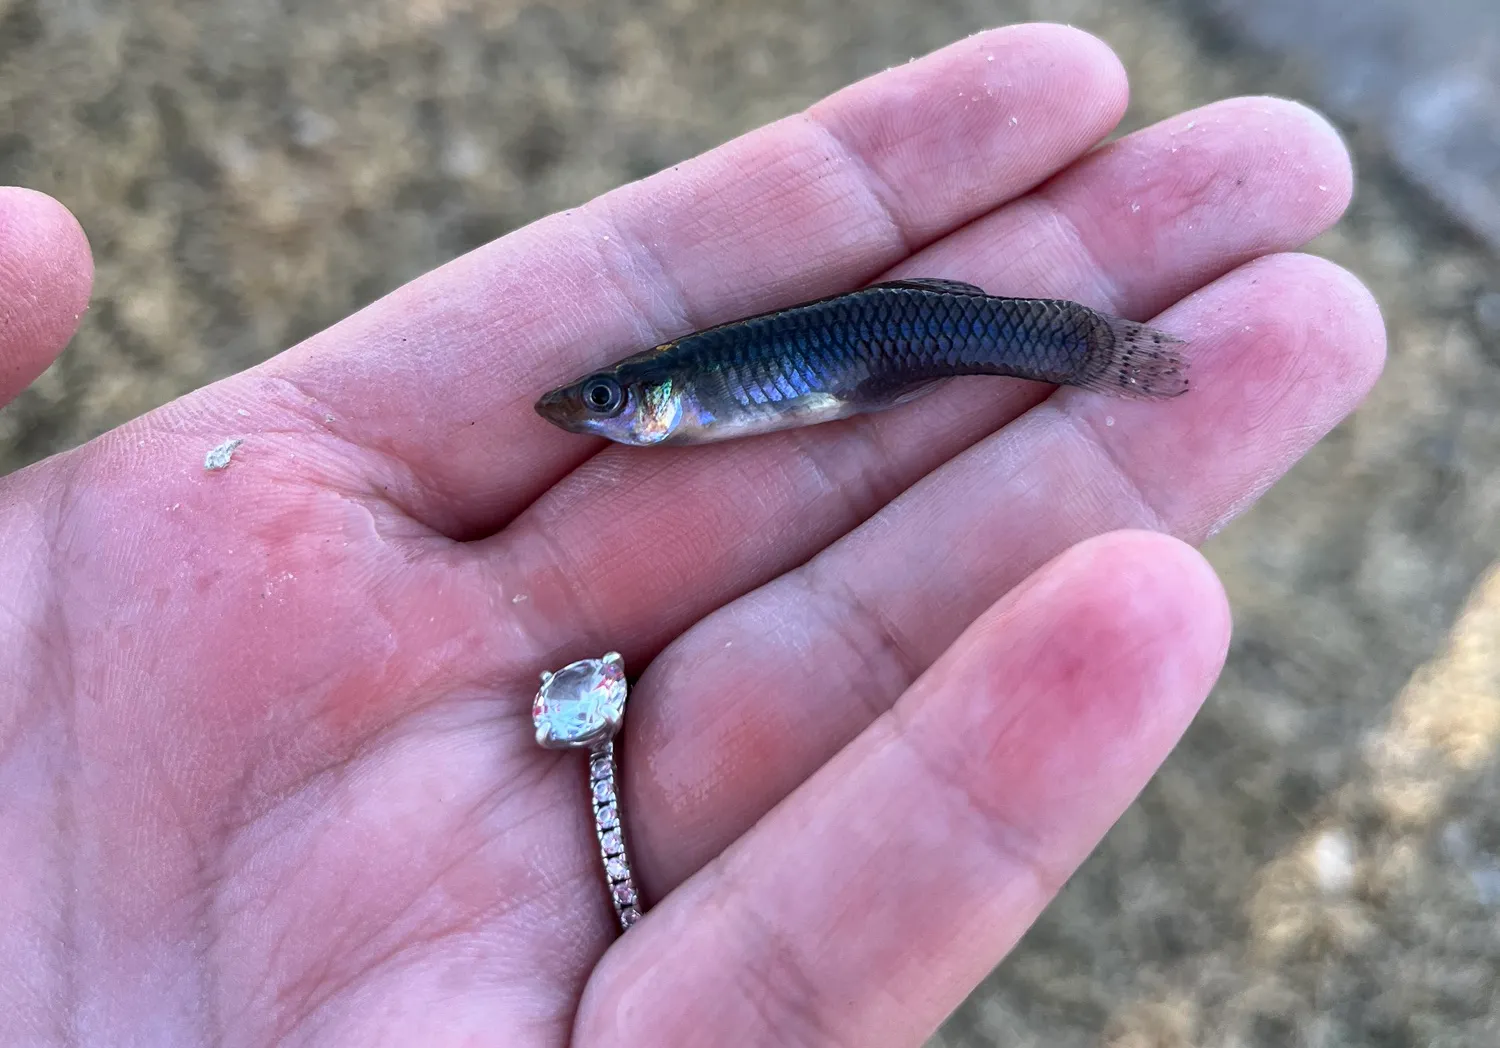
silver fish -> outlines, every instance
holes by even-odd
[[[968,375],[1004,376],[1075,387],[1132,399],[1166,399],[1187,392],[1186,364],[1178,349],[1182,339],[1069,301],[993,296],[970,284],[930,277],[893,281],[712,327],[632,355],[544,395],[535,406],[541,417],[570,432],[598,435],[626,445],[699,444],[825,422],[880,410],[915,399],[949,378]]]

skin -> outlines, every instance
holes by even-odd
[[[7,1044],[918,1045],[1008,951],[1167,755],[1220,672],[1230,627],[1224,592],[1193,546],[1235,516],[1358,403],[1380,372],[1385,338],[1376,305],[1351,275],[1293,250],[1336,220],[1351,192],[1346,151],[1322,119],[1289,102],[1247,98],[1208,106],[1096,150],[1125,108],[1125,73],[1103,44],[1070,28],[1025,26],[984,34],[858,84],[790,118],[462,257],[254,370],[198,391],[75,450],[0,480],[0,783],[0,1040]],[[708,324],[890,276],[937,271],[1004,293],[1069,297],[1189,337],[1195,389],[1170,403],[1133,403],[1003,381],[957,384],[896,411],[726,444],[635,449],[561,432],[532,410],[537,395],[630,351]],[[623,741],[627,829],[652,913],[617,942],[590,833],[580,759],[536,747],[528,712],[540,671],[616,648],[636,674]],[[61,350],[77,323],[91,283],[87,242],[62,207],[33,193],[0,190],[0,393],[15,395]],[[226,470],[204,471],[207,450],[243,436]]]

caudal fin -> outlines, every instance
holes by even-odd
[[[1184,345],[1184,340],[1138,323],[1100,313],[1091,335],[1087,362],[1071,385],[1115,396],[1137,399],[1164,399],[1178,396],[1188,391],[1187,362],[1176,347]]]

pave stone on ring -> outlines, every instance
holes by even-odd
[[[622,722],[628,691],[621,654],[612,651],[599,659],[580,660],[553,672],[544,672],[532,707],[537,744],[549,749],[585,749],[589,751],[589,779],[596,833],[608,883],[609,895],[623,931],[640,919],[642,911],[625,846],[620,817],[613,740]]]

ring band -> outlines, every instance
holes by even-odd
[[[590,753],[590,782],[596,834],[602,856],[611,899],[622,930],[626,930],[640,919],[642,911],[625,845],[623,829],[618,812],[617,770],[612,741],[608,741]]]
[[[588,749],[589,786],[596,834],[610,898],[622,931],[637,923],[643,912],[628,855],[620,811],[618,772],[613,741],[621,725],[628,692],[621,655],[612,651],[601,658],[577,661],[554,672],[544,672],[533,706],[533,719],[537,743],[547,749]]]

